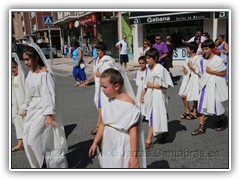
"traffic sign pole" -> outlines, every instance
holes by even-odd
[[[49,25],[48,27],[49,39],[50,49],[50,53],[51,65],[53,65],[53,57],[52,54],[53,56],[52,47],[51,34],[51,30]]]

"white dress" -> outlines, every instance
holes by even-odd
[[[46,71],[39,73],[34,73],[30,70],[26,79],[25,88],[25,102],[22,108],[27,110],[27,114],[25,118],[24,124],[23,141],[27,157],[32,168],[41,168],[43,164],[44,160],[50,154],[46,154],[47,152],[55,155],[53,162],[47,162],[47,168],[67,168],[66,158],[64,163],[58,161],[64,156],[67,151],[67,146],[66,139],[62,124],[56,119],[59,124],[58,126],[54,127],[47,128],[45,124],[46,115],[55,114],[55,87],[53,78],[51,73]],[[56,151],[51,153],[54,149]],[[58,152],[58,154],[55,153]]]
[[[128,102],[123,101],[115,99],[114,100],[108,99],[103,103],[102,110],[102,116],[104,124],[105,124],[103,133],[102,142],[102,150],[99,154],[99,161],[102,168],[128,168],[128,163],[130,156],[130,138],[128,130],[133,125],[139,122],[140,112],[138,108],[134,105]],[[140,168],[146,168],[146,155],[143,141],[144,139],[138,136],[138,152],[139,150],[138,158],[140,162]],[[142,130],[138,127],[138,131]]]
[[[165,104],[167,100],[166,97],[166,90],[160,89],[152,89],[148,88],[144,98],[146,113],[146,119],[149,120],[149,126],[154,128],[153,129],[153,135],[155,136],[159,134],[164,132],[168,132],[167,117],[166,105]],[[154,83],[152,84],[157,84],[166,88],[168,88],[169,85],[173,87],[173,83],[170,76],[168,71],[161,65],[160,64],[156,64],[154,68],[155,69],[152,69],[148,68],[147,73],[145,88],[147,87],[147,82]]]
[[[198,106],[198,112],[202,114],[211,114],[220,115],[224,114],[225,110],[221,103],[227,100],[228,98],[228,89],[224,77],[217,76],[215,75],[209,74],[205,71],[207,66],[213,70],[217,72],[221,72],[227,69],[221,57],[215,55],[211,60],[204,60],[200,61],[200,69],[202,74],[200,82],[200,89],[201,91],[199,95]]]
[[[95,88],[94,101],[96,108],[98,109],[99,106],[101,106],[101,100],[103,101],[107,98],[103,92],[101,91],[100,78],[96,76],[96,72],[99,71],[101,73],[105,70],[109,68],[113,68],[115,65],[115,60],[111,57],[107,55],[104,55],[99,61],[99,57],[95,60],[93,68],[95,84]]]
[[[145,110],[144,103],[142,103],[140,102],[141,96],[142,93],[144,89],[144,85],[146,73],[146,69],[143,71],[138,70],[135,75],[134,79],[138,88],[137,89],[136,99],[137,105],[139,108],[141,112],[141,114],[145,116]]]
[[[19,76],[19,75],[12,77],[12,121],[15,126],[17,139],[22,139],[23,137],[23,119],[20,115],[22,112],[22,105],[24,102],[24,79],[22,81]],[[24,78],[24,76],[22,77]]]

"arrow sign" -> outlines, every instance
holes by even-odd
[[[46,26],[53,26],[54,25],[53,20],[53,16],[43,16],[44,24]]]

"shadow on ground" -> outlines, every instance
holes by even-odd
[[[162,161],[156,161],[151,164],[147,166],[147,168],[152,169],[169,169],[170,167],[168,161],[164,160],[160,160]]]
[[[66,155],[68,163],[69,168],[85,168],[91,163],[92,165],[92,159],[95,157],[91,157],[91,159],[88,155],[88,152],[93,142],[93,140],[89,140],[81,142],[69,147],[68,150],[69,151]]]

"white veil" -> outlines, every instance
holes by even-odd
[[[18,74],[21,85],[24,87],[25,77],[21,62],[20,61],[20,60],[16,52],[12,52],[12,56],[18,65]]]
[[[36,50],[43,62],[49,73],[50,72],[53,76],[53,73],[51,67],[48,63],[46,58],[39,46],[35,43],[30,43],[32,44],[27,44],[32,47]]]

